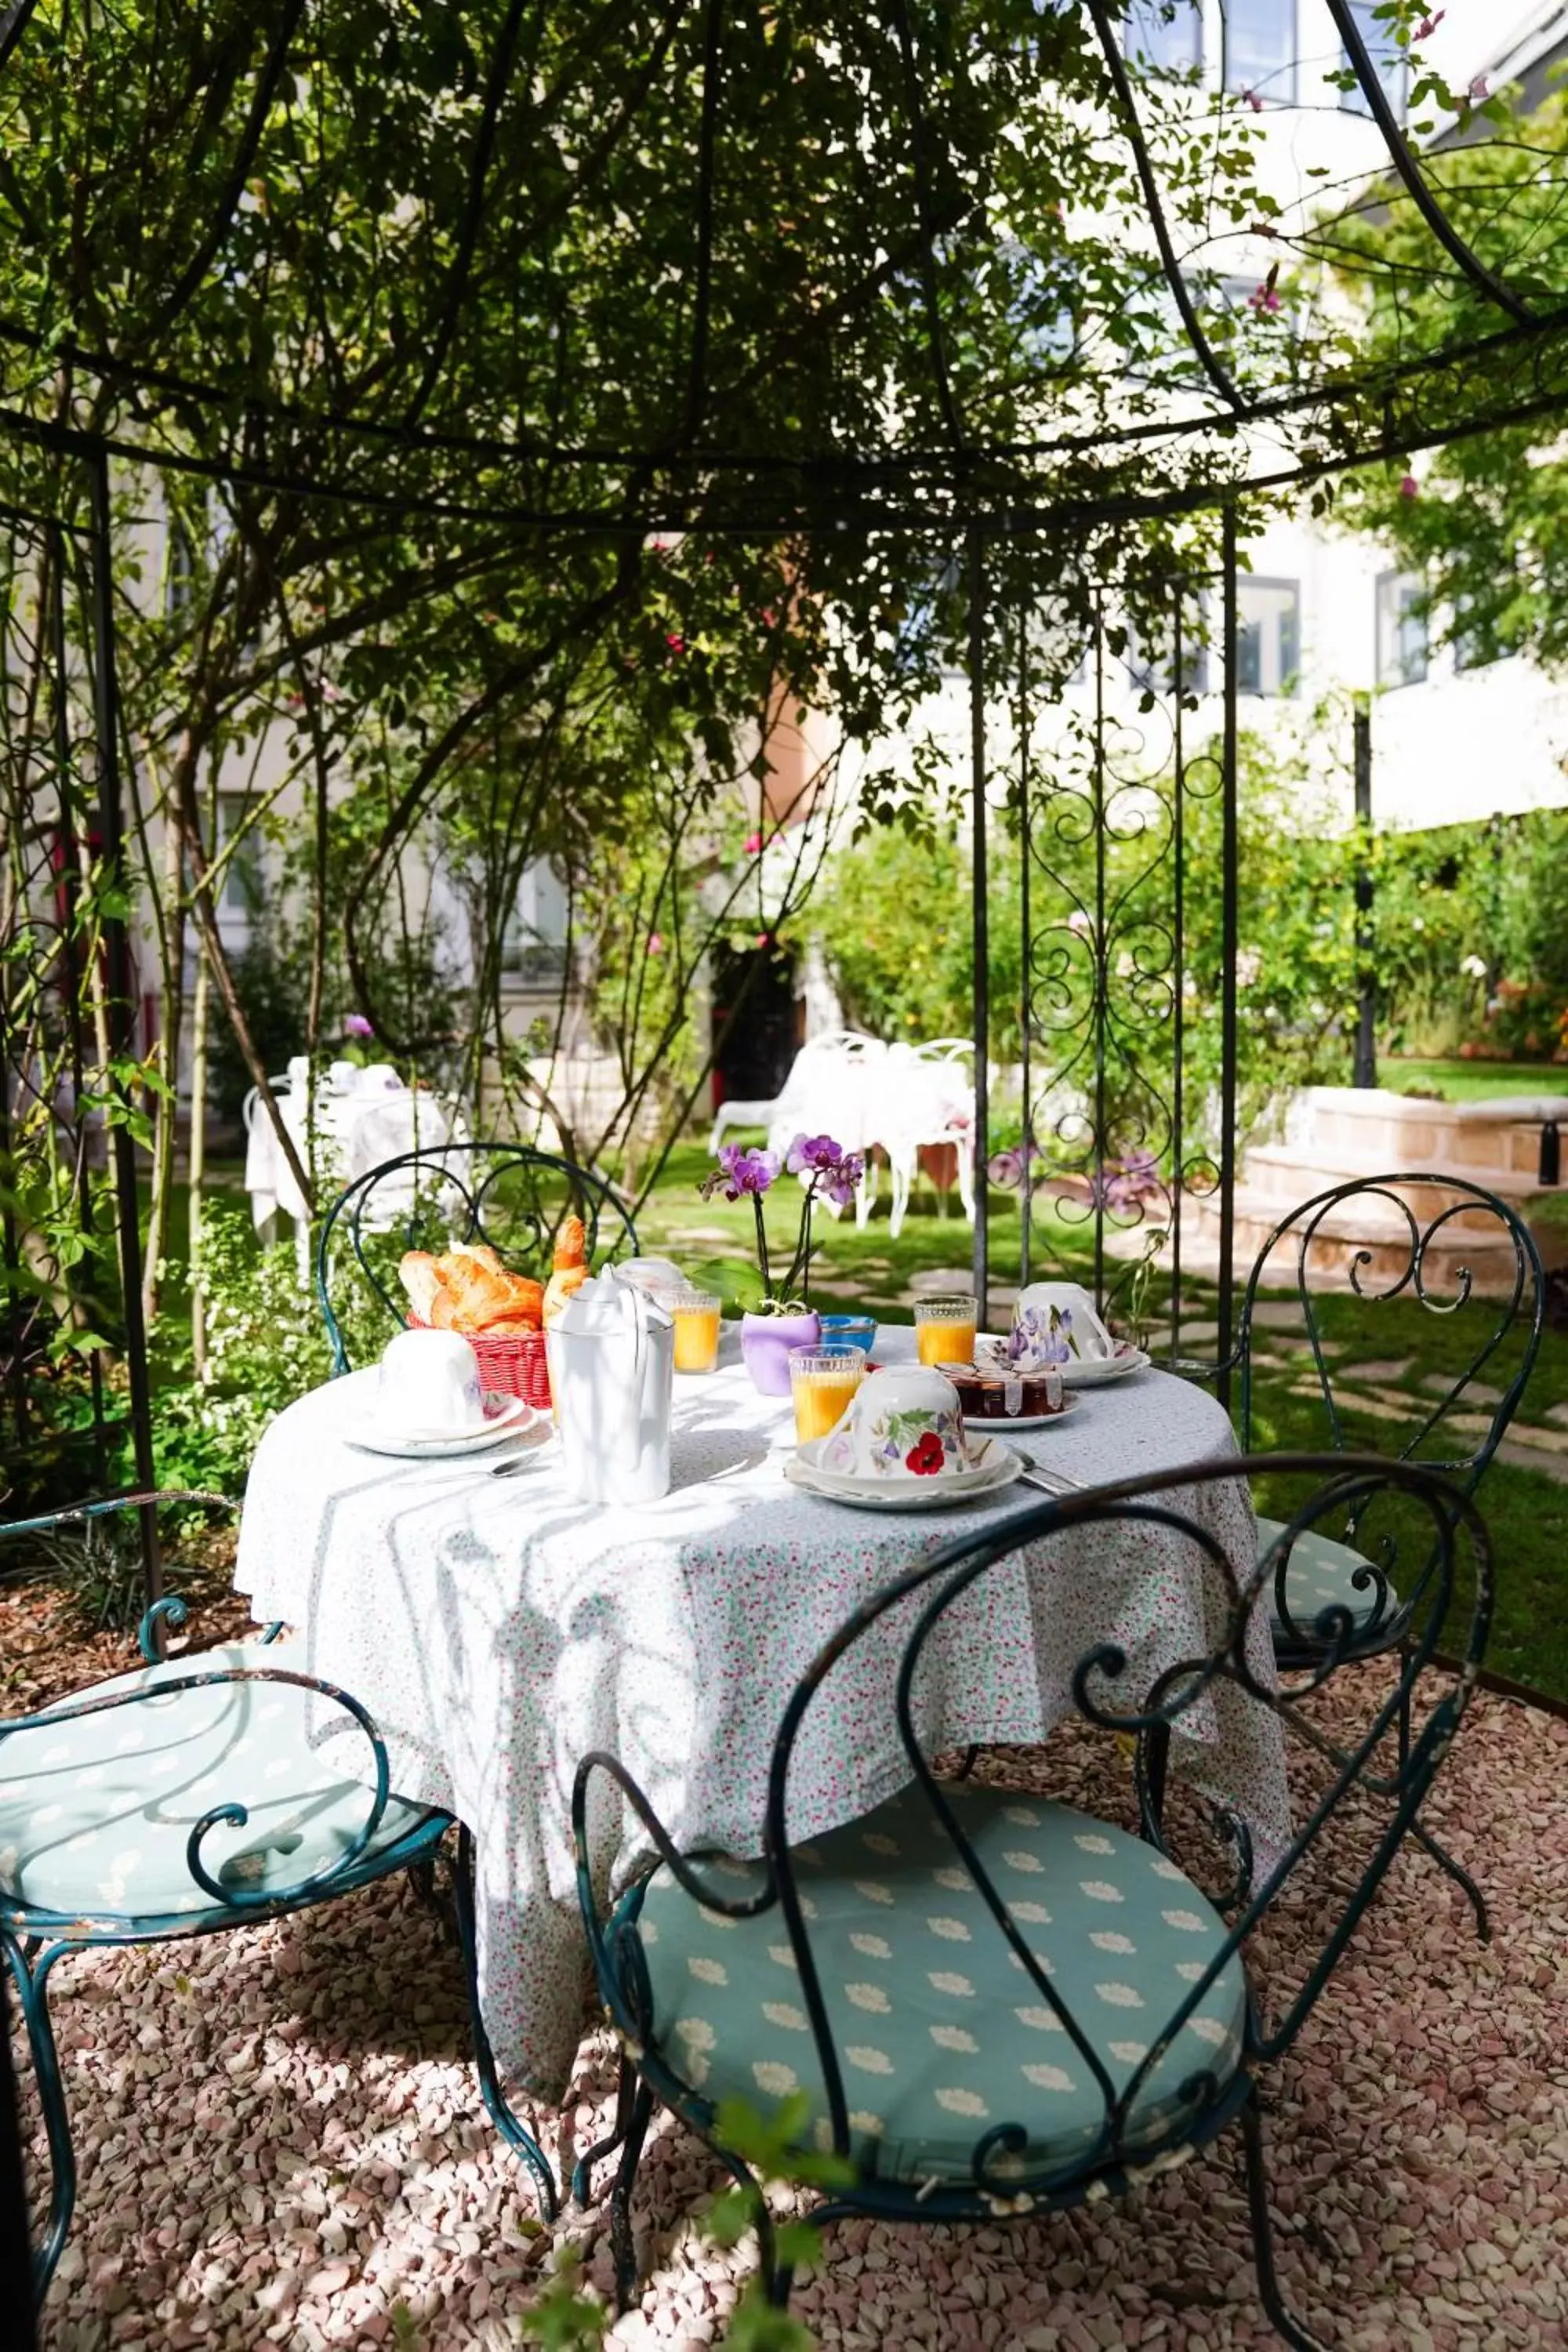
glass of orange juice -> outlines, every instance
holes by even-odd
[[[826,1436],[838,1423],[865,1375],[867,1357],[863,1349],[841,1347],[831,1352],[805,1349],[791,1349],[790,1361],[797,1443]]]
[[[977,1306],[973,1295],[952,1295],[920,1300],[914,1309],[918,1360],[922,1365],[932,1366],[943,1363],[966,1363],[973,1360],[977,1329]]]
[[[683,1373],[711,1373],[716,1368],[720,1343],[721,1302],[719,1297],[692,1290],[681,1290],[660,1295],[660,1301],[672,1315],[674,1328],[674,1370]]]

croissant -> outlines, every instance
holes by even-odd
[[[563,1220],[555,1239],[552,1264],[558,1273],[579,1266],[586,1271],[586,1237],[583,1219],[574,1214],[568,1214]]]

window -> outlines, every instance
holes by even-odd
[[[1380,686],[1394,687],[1418,682],[1426,677],[1427,664],[1427,636],[1426,614],[1420,608],[1426,593],[1424,581],[1417,577],[1387,572],[1376,582],[1376,677]]]
[[[259,909],[262,897],[263,876],[259,829],[254,825],[224,866],[217,902],[218,911],[247,918]],[[253,807],[248,795],[242,792],[220,792],[217,800],[217,827],[213,856],[220,857],[244,828]]]
[[[1201,0],[1132,0],[1126,20],[1125,48],[1129,59],[1149,70],[1185,74],[1198,69],[1203,60]]]
[[[1227,89],[1277,103],[1293,103],[1296,96],[1296,43],[1295,0],[1224,0],[1225,79]]]
[[[1407,60],[1394,37],[1391,26],[1374,14],[1379,0],[1350,0],[1350,12],[1397,120],[1404,121],[1407,89]],[[1365,96],[1358,85],[1342,93],[1341,103],[1343,110],[1369,116],[1371,110]],[[1342,66],[1348,69],[1351,63],[1348,54],[1342,54]]]
[[[1205,600],[1199,591],[1188,589],[1182,595],[1180,662],[1178,680],[1174,612],[1168,611],[1140,625],[1130,621],[1125,662],[1129,677],[1136,689],[1163,696],[1178,691],[1189,695],[1200,695],[1207,691],[1207,655]]]
[[[558,982],[565,973],[568,929],[568,905],[565,887],[548,859],[534,859],[526,866],[520,879],[515,905],[503,928],[500,950],[500,970],[504,977],[526,985]]]
[[[1238,621],[1237,653],[1238,691],[1268,698],[1293,695],[1300,664],[1300,593],[1297,583],[1243,576],[1237,583]]]

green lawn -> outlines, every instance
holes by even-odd
[[[1389,1059],[1378,1062],[1379,1086],[1395,1093],[1415,1089],[1438,1094],[1452,1102],[1483,1099],[1494,1096],[1568,1094],[1568,1065],[1543,1063],[1508,1064],[1455,1060]]]
[[[1479,1494],[1497,1561],[1499,1597],[1489,1657],[1496,1671],[1568,1698],[1568,1484],[1499,1459],[1489,1468]],[[1351,1443],[1382,1453],[1438,1401],[1422,1389],[1424,1379],[1464,1371],[1490,1329],[1496,1303],[1474,1299],[1454,1315],[1436,1315],[1404,1299],[1380,1303],[1331,1295],[1321,1303],[1324,1339],[1344,1350],[1333,1360],[1337,1373],[1366,1364],[1392,1367],[1361,1384],[1379,1412],[1348,1407],[1344,1425]],[[882,1204],[863,1233],[850,1219],[819,1221],[820,1246],[812,1285],[814,1303],[827,1307],[867,1305],[892,1320],[909,1318],[911,1276],[942,1268],[958,1275],[969,1266],[973,1235],[954,1200],[945,1217],[923,1187],[897,1242],[890,1240]],[[710,1162],[695,1145],[678,1151],[638,1223],[645,1249],[670,1254],[693,1278],[721,1292],[731,1313],[755,1297],[755,1276],[746,1241],[752,1228],[750,1204],[700,1200],[695,1184]],[[1284,1332],[1261,1337],[1254,1396],[1253,1444],[1261,1449],[1321,1446],[1326,1433],[1321,1398],[1296,1393],[1314,1377],[1305,1339]],[[1548,1329],[1513,1426],[1568,1437],[1548,1416],[1552,1407],[1568,1405],[1568,1335]],[[1035,1271],[1082,1279],[1091,1271],[1089,1230],[1046,1205]],[[1017,1282],[1019,1224],[1016,1202],[993,1195],[991,1271],[997,1284]],[[799,1194],[784,1185],[768,1202],[769,1246],[786,1245]],[[1194,1284],[1184,1306],[1184,1322],[1213,1318],[1214,1291]],[[1479,1376],[1499,1389],[1508,1384],[1518,1360],[1500,1353]],[[1194,1339],[1187,1353],[1207,1355],[1213,1343]],[[1409,1414],[1404,1424],[1385,1417],[1390,1411]]]

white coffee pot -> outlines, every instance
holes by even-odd
[[[657,1499],[669,1491],[669,1444],[673,1380],[673,1319],[661,1303],[609,1268],[577,1289],[546,1331],[547,1357],[561,1438],[565,1483],[575,1500],[635,1505]]]

